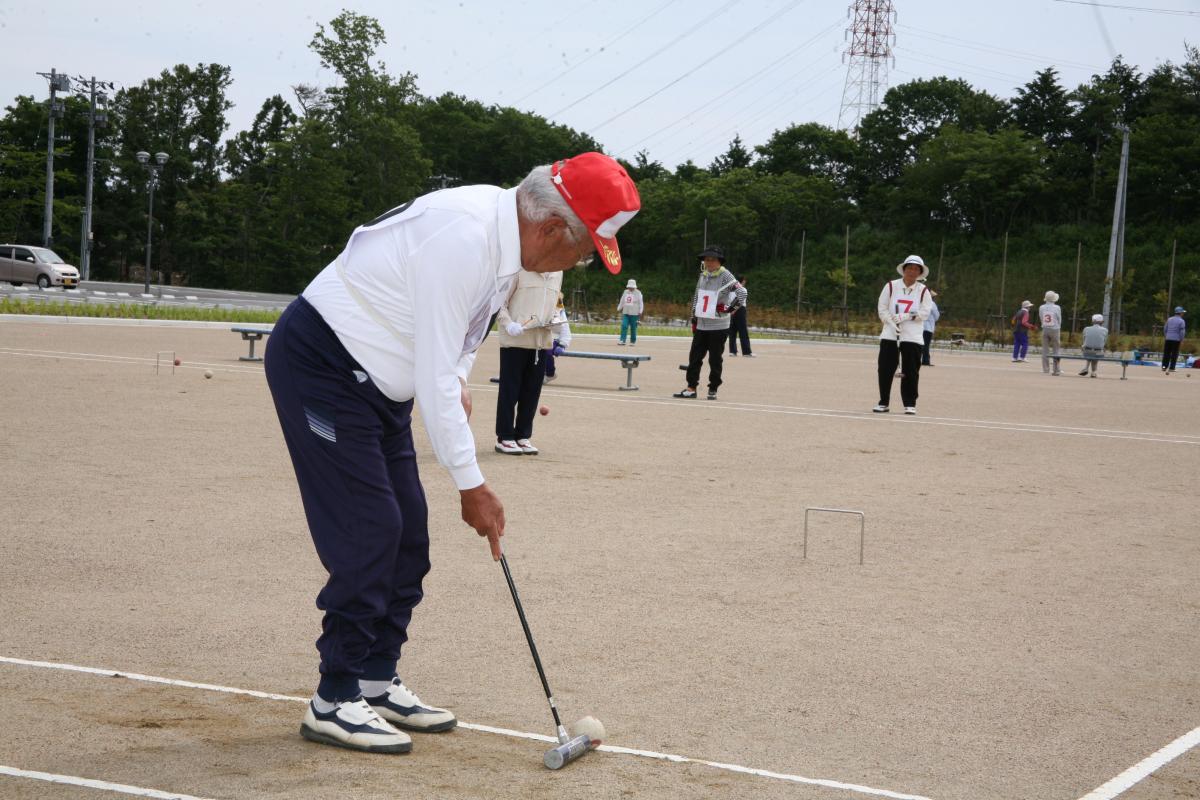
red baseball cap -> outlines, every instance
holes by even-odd
[[[556,162],[552,165],[551,172],[554,184],[569,206],[586,226],[607,269],[613,274],[619,273],[623,264],[615,236],[619,229],[640,210],[640,198],[634,183],[623,167],[610,157],[598,152],[587,152],[568,159]]]

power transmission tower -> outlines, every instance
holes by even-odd
[[[63,117],[65,107],[64,102],[56,98],[57,92],[66,92],[70,90],[70,80],[68,76],[57,72],[53,67],[50,73],[36,73],[48,79],[50,95],[48,103],[48,133],[46,179],[43,236],[43,246],[49,248],[53,243],[52,222],[53,218],[54,172],[55,120]]]
[[[892,0],[855,0],[848,9],[849,26],[845,35],[849,43],[844,55],[848,65],[837,128],[853,131],[864,117],[877,107],[887,87],[889,62],[894,62],[892,49],[895,43],[893,24],[897,17]]]

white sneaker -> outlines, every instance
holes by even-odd
[[[552,375],[546,374],[548,375],[544,375],[544,383],[548,383],[552,382],[556,379],[556,375]]]
[[[496,452],[513,455],[522,455],[525,451],[518,445],[516,441],[510,440],[498,440],[495,446]]]
[[[903,412],[907,415],[916,415],[917,411],[916,407],[910,407],[906,406]]]
[[[528,439],[518,439],[516,444],[523,454],[534,455],[538,454],[539,452],[538,448],[532,444],[532,442]]]
[[[875,413],[889,413],[889,406],[882,404],[878,404],[871,410]]]
[[[310,701],[300,729],[301,735],[310,741],[374,753],[406,753],[412,749],[411,738],[388,723],[360,697],[354,700],[340,702],[328,713],[317,712]]]
[[[452,729],[458,724],[453,713],[447,710],[426,705],[397,678],[394,678],[387,691],[382,695],[370,698],[364,698],[366,703],[381,717],[399,728],[421,732],[440,732]]]

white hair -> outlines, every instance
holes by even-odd
[[[1104,322],[1104,316],[1101,314],[1094,314],[1092,317],[1092,322],[1096,324]]]
[[[552,216],[557,216],[565,221],[569,235],[576,242],[586,240],[590,235],[588,229],[571,208],[553,183],[550,164],[534,167],[517,187],[517,203],[521,214],[531,222],[539,223]]]

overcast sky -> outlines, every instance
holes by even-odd
[[[334,80],[307,46],[319,23],[326,23],[345,8],[379,19],[389,40],[378,55],[392,73],[413,72],[422,93],[433,97],[449,90],[483,102],[515,106],[592,134],[610,154],[632,159],[639,149],[670,167],[689,159],[706,167],[738,133],[749,147],[766,142],[774,130],[802,121],[837,125],[846,73],[847,0],[484,0],[332,2],[317,0],[178,0],[174,2],[10,0],[0,6],[0,104],[7,106],[18,93],[46,98],[46,81],[35,73],[52,68],[132,86],[178,63],[221,63],[232,68],[230,134],[247,127],[264,99],[277,93],[292,101],[291,86],[300,83],[328,85]],[[1105,70],[1117,53],[1145,72],[1164,61],[1183,62],[1185,41],[1200,46],[1200,0],[1110,0],[1117,4],[1189,13],[1154,13],[1047,0],[897,0],[896,47],[889,85],[939,75],[964,78],[975,87],[1009,99],[1040,68],[1055,65],[1068,89]]]

